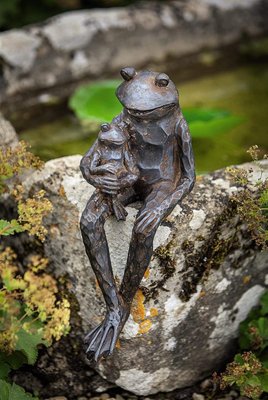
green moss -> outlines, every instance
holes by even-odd
[[[241,222],[240,218],[234,223],[234,218],[237,214],[237,203],[231,198],[228,203],[226,208],[223,212],[217,219],[207,240],[202,236],[199,236],[197,240],[204,242],[199,250],[194,253],[194,242],[186,239],[181,246],[185,256],[185,266],[182,272],[182,287],[179,296],[181,300],[186,302],[191,298],[192,294],[196,293],[198,284],[205,281],[212,269],[216,270],[220,268],[224,259],[233,251],[242,247],[239,239],[238,232],[244,237],[250,238],[250,232],[240,230]],[[160,290],[165,290],[164,286],[167,280],[174,275],[176,268],[176,260],[171,253],[171,249],[174,245],[174,239],[165,246],[161,246],[156,249],[153,256],[158,259],[162,276],[160,280],[152,282],[149,287],[140,287],[145,297],[145,302],[151,299],[155,299],[158,295]],[[253,242],[249,240],[243,249],[243,254],[232,267],[237,269],[242,265],[242,261],[247,257]],[[222,238],[223,226],[229,223],[235,232],[227,238]]]
[[[145,298],[145,302],[153,298],[154,299],[156,298],[160,290],[167,291],[164,289],[164,285],[168,279],[174,275],[176,268],[176,258],[173,257],[171,253],[171,249],[174,245],[174,241],[172,240],[165,246],[160,246],[153,252],[153,257],[157,258],[159,262],[160,270],[162,277],[160,280],[155,281],[151,283],[149,288],[143,287],[140,288],[143,293]]]
[[[183,278],[182,288],[179,296],[182,301],[188,301],[193,293],[196,293],[198,284],[206,280],[212,268],[216,270],[220,268],[224,259],[233,251],[241,247],[238,236],[238,230],[243,237],[247,236],[248,239],[250,236],[249,231],[241,232],[240,228],[241,222],[239,219],[234,223],[234,218],[237,214],[237,205],[231,198],[226,208],[220,217],[216,221],[209,237],[196,253],[191,253],[189,245],[189,241],[184,242],[182,246],[185,253],[185,266],[182,272],[183,274],[182,280]],[[226,239],[222,238],[222,234],[223,226],[228,223],[233,227],[234,233]],[[248,256],[248,250],[245,246],[243,254],[238,261],[231,267],[238,268],[242,265],[242,261]],[[249,241],[247,246],[252,248],[252,241]]]
[[[69,301],[70,305],[71,315],[71,319],[75,320],[75,324],[81,326],[82,320],[81,321],[81,316],[79,314],[80,308],[79,303],[75,295],[70,290],[70,282],[69,284],[70,279],[69,275],[67,273],[63,275],[62,275],[58,278],[58,282],[59,292],[61,298],[65,298]]]

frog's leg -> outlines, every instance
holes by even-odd
[[[161,204],[175,189],[173,183],[169,181],[164,181],[153,186],[151,192],[147,197],[143,206],[140,210],[136,218],[133,229],[126,268],[120,289],[120,293],[127,308],[130,309],[132,301],[149,264],[153,251],[153,242],[156,231],[161,223],[171,212],[175,205],[171,205],[170,207],[162,207]]]
[[[104,229],[105,220],[113,213],[109,202],[109,198],[105,197],[99,192],[95,191],[88,203],[81,217],[80,225],[85,249],[103,294],[107,308],[107,314],[103,322],[86,336],[85,340],[88,344],[87,352],[93,353],[96,362],[102,355],[106,355],[112,352],[115,346],[118,335],[121,330],[121,321],[125,319],[126,311],[123,303],[117,291],[112,269],[107,241]]]

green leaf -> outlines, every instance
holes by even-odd
[[[38,400],[38,398],[37,397],[33,397],[30,393],[25,392],[25,391],[22,387],[15,384],[16,383],[11,384],[3,380],[0,380],[0,400]]]
[[[248,330],[249,330],[249,323],[248,319],[240,323],[239,327],[240,331],[239,341],[239,345],[241,349],[249,349],[250,347],[250,341],[251,337]]]
[[[0,362],[4,362],[8,364],[9,364],[10,367],[15,370],[19,368],[25,363],[27,363],[27,357],[20,351],[14,351],[10,354],[4,353],[0,353]]]
[[[211,136],[222,134],[229,131],[237,125],[243,121],[243,118],[235,115],[226,115],[228,116],[207,121],[196,121],[189,123],[189,126],[192,137],[202,138],[213,137]]]
[[[261,388],[266,392],[268,392],[268,372],[267,372],[263,374],[257,374],[259,380],[261,385]]]
[[[215,119],[224,118],[230,116],[230,112],[225,110],[212,109],[196,108],[185,108],[184,110],[183,108],[183,113],[188,123],[191,123],[197,121],[210,121]]]
[[[9,394],[9,390],[10,384],[5,381],[1,379],[0,380],[0,400],[10,400]]]
[[[122,106],[115,96],[115,91],[118,86],[121,82],[116,80],[105,80],[88,85],[79,87],[74,93],[71,97],[69,103],[69,107],[74,111],[78,118],[83,119],[94,119],[103,122],[109,122],[122,110]]]
[[[258,386],[260,385],[260,381],[257,375],[252,375],[251,377],[247,379],[247,383],[251,386],[253,387]]]
[[[243,365],[244,363],[244,361],[241,354],[236,354],[234,358],[234,359],[239,365]]]
[[[262,315],[264,315],[268,314],[268,289],[263,295],[261,298],[260,302],[261,304],[261,311]]]
[[[0,379],[7,378],[9,373],[11,369],[9,365],[6,363],[2,361],[0,363]]]
[[[14,219],[10,221],[2,220],[0,220],[0,235],[11,235],[15,233],[16,232],[22,232],[23,230],[23,229],[19,223],[15,220]]]
[[[37,350],[37,345],[45,343],[44,342],[42,338],[42,333],[40,333],[33,335],[29,333],[22,329],[17,333],[18,339],[15,348],[23,352],[27,358],[29,364],[34,364],[37,358],[38,351]]]

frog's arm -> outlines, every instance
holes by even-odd
[[[106,171],[105,166],[105,165],[100,166],[101,156],[101,155],[97,148],[97,150],[91,155],[91,156],[89,159],[89,171],[91,175],[97,175]]]
[[[93,184],[93,181],[91,177],[91,173],[90,171],[92,156],[95,152],[97,150],[98,140],[96,140],[92,147],[88,150],[82,158],[80,164],[80,169],[84,178],[88,183]]]
[[[177,123],[176,128],[175,135],[177,139],[178,146],[180,150],[181,158],[180,156],[182,177],[174,191],[168,195],[161,203],[161,207],[166,210],[171,209],[178,203],[182,201],[185,196],[190,193],[193,188],[195,181],[195,165],[191,137],[188,125],[186,121],[183,116]]]
[[[192,141],[188,125],[183,115],[176,127],[176,135],[181,154],[182,183],[178,184],[178,189],[183,185],[185,188],[185,193],[181,196],[183,197],[192,190],[195,182],[196,177],[195,172],[195,162],[193,152]]]

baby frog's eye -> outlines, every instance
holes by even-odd
[[[102,132],[106,132],[110,130],[110,124],[106,123],[103,123],[101,126],[101,130]]]
[[[168,85],[169,81],[169,76],[164,73],[160,73],[156,76],[155,80],[155,84],[160,87],[166,87]]]

